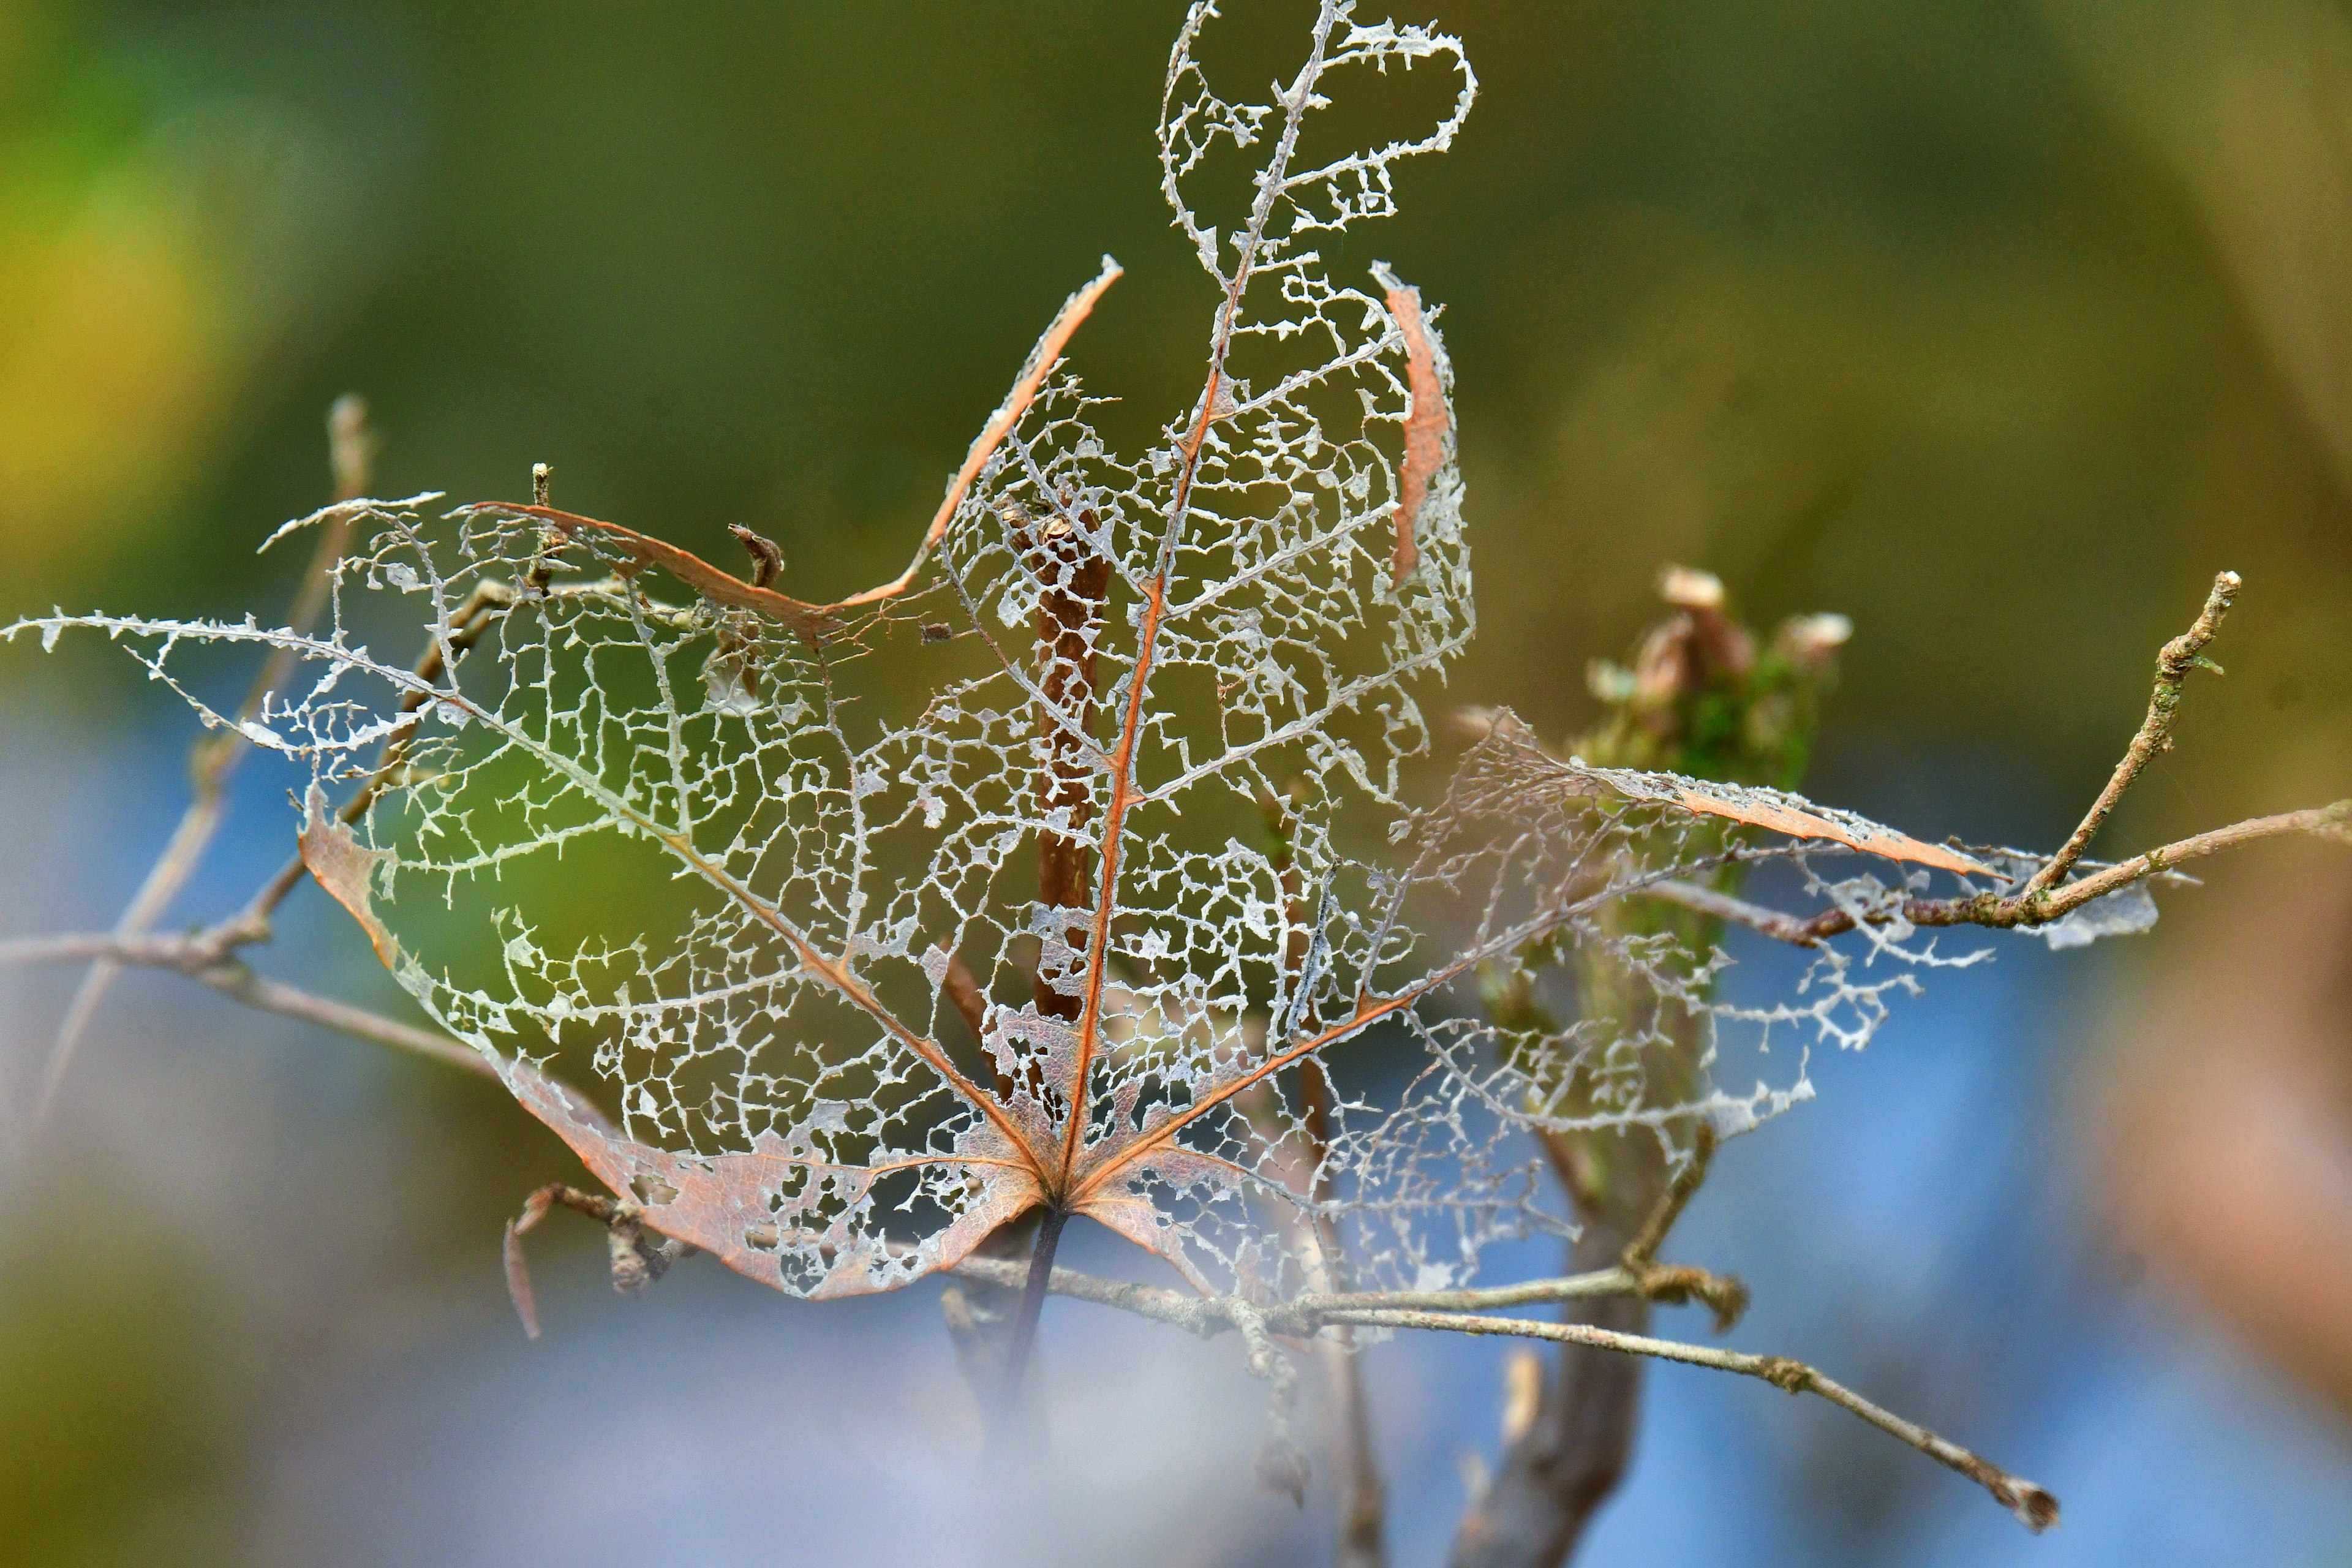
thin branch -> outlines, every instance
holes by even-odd
[[[2340,800],[2329,805],[2248,820],[2184,838],[2068,881],[2086,848],[2149,762],[2172,747],[2172,734],[2187,677],[2199,664],[2218,670],[2204,656],[2242,585],[2236,573],[2220,573],[2193,626],[2160,649],[2148,711],[2108,782],[2064,845],[2012,893],[1988,892],[1950,899],[1902,898],[1859,915],[1835,908],[1805,918],[1743,900],[1688,880],[1664,879],[1635,889],[1640,896],[1661,899],[1795,945],[1811,945],[1866,923],[2032,929],[2059,920],[2089,902],[2205,855],[2268,837],[2301,833],[2352,843],[2352,800]]]
[[[195,972],[193,977],[213,989],[254,1008],[320,1026],[347,1037],[403,1050],[495,1081],[498,1069],[478,1052],[446,1036],[386,1018],[366,1010],[259,977],[241,963],[230,963]]]
[[[1717,1146],[1717,1137],[1712,1124],[1702,1121],[1696,1128],[1693,1153],[1675,1175],[1622,1254],[1625,1268],[1637,1276],[1654,1264],[1657,1250],[1688,1203],[1703,1183]]]
[[[1656,1253],[1705,1179],[1718,1142],[1713,1124],[1701,1121],[1696,1129],[1692,1154],[1675,1176],[1622,1254],[1622,1266],[1646,1300],[1675,1304],[1696,1299],[1713,1310],[1717,1333],[1727,1332],[1744,1314],[1750,1300],[1747,1285],[1736,1276],[1719,1276],[1703,1268],[1657,1264]]]
[[[1119,1310],[1209,1338],[1233,1326],[1213,1299],[1148,1285],[1107,1279],[1057,1268],[1052,1270],[1048,1289],[1053,1294]],[[1020,1290],[1025,1286],[1030,1270],[1028,1261],[975,1257],[969,1258],[945,1272],[1009,1290]]]
[[[1450,1290],[1304,1294],[1295,1299],[1288,1310],[1298,1315],[1297,1326],[1309,1326],[1322,1312],[1373,1307],[1445,1311],[1481,1311],[1599,1297],[1643,1294],[1640,1279],[1621,1267],[1590,1272],[1507,1286]],[[1278,1320],[1288,1324],[1291,1320],[1277,1313]]]
[[[2051,891],[2004,896],[1990,893],[1950,899],[1904,898],[1865,913],[1861,920],[1874,926],[1901,921],[1916,926],[2032,929],[2051,923],[2095,900],[2177,868],[2184,862],[2262,839],[2301,834],[2352,844],[2352,797],[2323,806],[2247,820],[2179,840],[2105,868]],[[1805,918],[1742,900],[1689,882],[1665,879],[1633,889],[1638,895],[1660,899],[1751,929],[1779,941],[1805,946],[1854,929],[1858,920],[1844,909],[1831,909]]]
[[[562,1184],[550,1184],[530,1193],[520,1215],[506,1224],[501,1251],[511,1300],[529,1339],[540,1338],[535,1292],[531,1285],[521,1238],[556,1207],[567,1208],[595,1220],[606,1226],[611,1270],[615,1289],[625,1295],[637,1295],[683,1257],[690,1256],[698,1249],[673,1238],[654,1242],[647,1239],[641,1206],[635,1202],[576,1189]]]
[[[1811,917],[1798,916],[1741,900],[1694,882],[1666,879],[1636,889],[1637,895],[1672,902],[1707,916],[1754,930],[1772,939],[1796,945],[1806,945],[1853,929],[1855,921],[1844,910],[1832,909]]]
[[[1437,1292],[1370,1292],[1301,1297],[1280,1306],[1255,1307],[1230,1297],[1202,1297],[1056,1268],[1050,1278],[1051,1293],[1120,1310],[1207,1338],[1231,1328],[1262,1327],[1268,1333],[1304,1338],[1323,1328],[1344,1326],[1419,1330],[1539,1339],[1673,1361],[1760,1378],[1790,1393],[1815,1393],[1981,1484],[2036,1532],[2058,1521],[2058,1503],[2047,1491],[1986,1461],[1978,1455],[1879,1406],[1801,1362],[1629,1333],[1583,1324],[1488,1316],[1460,1308],[1528,1305],[1598,1295],[1639,1293],[1642,1285],[1623,1268],[1488,1289]],[[1025,1265],[972,1258],[950,1269],[951,1274],[1011,1288],[1026,1280]]]
[[[1976,1454],[1886,1410],[1830,1379],[1805,1363],[1789,1358],[1741,1352],[1565,1322],[1390,1310],[1346,1310],[1325,1313],[1326,1321],[1362,1326],[1522,1337],[1582,1345],[1690,1364],[1759,1378],[1792,1394],[1812,1393],[1838,1405],[1980,1484],[2036,1533],[2058,1522],[2058,1501],[2042,1487],[2003,1470]]]
[[[2352,797],[2323,806],[2247,820],[2179,840],[2130,858],[2042,896],[2041,902],[2046,911],[2038,919],[2020,919],[2016,924],[2042,924],[2126,886],[2168,870],[2182,862],[2269,837],[2305,834],[2352,844]]]
[[[43,963],[105,962],[118,965],[159,968],[182,973],[250,1007],[323,1026],[349,1037],[399,1049],[482,1076],[497,1077],[496,1068],[481,1054],[446,1036],[257,976],[231,954],[225,929],[191,935],[125,937],[110,933],[74,933],[0,942],[0,967]]]
[[[2172,746],[2171,733],[2188,674],[2197,665],[2207,662],[2201,654],[2216,635],[2242,584],[2237,574],[2225,571],[2218,574],[2204,606],[2189,630],[2164,646],[2158,654],[2154,688],[2147,715],[2105,788],[2064,845],[2026,884],[2021,896],[2032,899],[2058,885],[2095,836],[2118,802],[2150,761]]]
[[[1317,1331],[1332,1314],[1364,1310],[1396,1310],[1471,1313],[1608,1296],[1643,1295],[1643,1281],[1620,1267],[1586,1273],[1496,1287],[1433,1291],[1304,1293],[1284,1303],[1258,1308],[1271,1331],[1289,1337],[1306,1337]],[[1223,1300],[1094,1276],[1057,1268],[1052,1271],[1049,1292],[1123,1310],[1207,1337],[1233,1326]],[[1025,1261],[973,1257],[948,1270],[955,1276],[1008,1289],[1021,1289],[1029,1270]]]
[[[201,738],[190,753],[192,797],[172,836],[116,923],[116,935],[133,938],[149,931],[184,888],[216,833],[224,812],[227,782],[253,743],[236,728]],[[329,413],[330,457],[337,509],[331,511],[289,614],[288,626],[306,636],[325,608],[330,581],[348,545],[355,511],[342,505],[367,494],[378,441],[367,426],[365,401],[353,393],[336,399]],[[101,959],[84,975],[59,1026],[30,1112],[29,1129],[37,1131],[47,1120],[70,1064],[119,968],[113,961]],[[289,676],[295,661],[290,648],[273,648],[238,711],[239,721],[256,721]]]

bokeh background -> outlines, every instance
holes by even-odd
[[[1484,91],[1456,151],[1405,170],[1402,218],[1349,237],[1339,265],[1385,258],[1446,307],[1484,629],[1453,689],[1563,733],[1589,715],[1584,661],[1625,652],[1668,560],[1715,570],[1755,619],[1834,608],[1855,621],[1812,792],[1924,832],[2044,846],[2062,837],[2139,718],[2151,656],[2226,566],[2247,586],[2168,757],[2120,814],[2108,851],[2347,793],[2352,752],[2352,6],[2315,0],[1448,0]],[[254,546],[325,498],[324,409],[358,389],[383,439],[378,492],[517,499],[549,461],[559,502],[727,558],[730,521],[781,541],[792,591],[817,599],[891,574],[1044,321],[1108,249],[1129,269],[1079,340],[1080,368],[1153,416],[1188,399],[1211,300],[1160,204],[1150,134],[1175,1],[659,6],[621,0],[158,4],[0,0],[0,620],[55,604],[148,613],[274,614],[300,563]],[[1062,1473],[1037,1492],[989,1480],[932,1289],[815,1310],[690,1266],[633,1303],[604,1288],[599,1236],[553,1224],[534,1239],[547,1338],[523,1342],[497,1269],[498,1226],[530,1187],[577,1167],[494,1089],[139,974],[116,988],[47,1127],[23,1121],[73,974],[0,973],[0,1559],[28,1563],[1306,1563],[1327,1551],[1328,1491],[1297,1512],[1248,1481],[1260,1403],[1231,1352],[1057,1302],[1045,1327]],[[1816,1065],[1822,1100],[1728,1149],[1675,1250],[1750,1279],[1759,1304],[1731,1342],[1799,1355],[2053,1488],[2066,1523],[2036,1542],[1961,1480],[1831,1410],[1694,1370],[1656,1371],[1635,1471],[1580,1559],[1594,1563],[2338,1563],[2352,1560],[2347,1141],[2347,856],[2310,845],[2213,867],[2152,936],[2064,956],[2005,939],[2000,963],[1942,981],[1859,1058]],[[103,647],[0,647],[0,935],[110,924],[179,814],[192,727],[183,706]],[[1373,1352],[1397,1563],[1433,1563],[1497,1438],[1503,1349],[1424,1340]],[[257,764],[176,921],[226,911],[287,852],[286,778]],[[348,921],[306,889],[261,966],[320,990],[400,1005]],[[1298,36],[1296,3],[1229,0],[1227,27],[1277,61]]]

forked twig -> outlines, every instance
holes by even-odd
[[[1371,1327],[1433,1330],[1478,1335],[1507,1335],[1582,1345],[1702,1366],[1759,1378],[1792,1394],[1812,1393],[1838,1405],[1980,1484],[2036,1533],[2059,1522],[2059,1504],[2053,1496],[2038,1485],[2007,1472],[1968,1449],[1890,1412],[1797,1360],[1730,1351],[1574,1323],[1373,1308],[1338,1310],[1326,1313],[1326,1321]]]
[[[193,874],[221,823],[229,778],[253,744],[239,729],[228,729],[202,737],[192,749],[189,766],[192,797],[165,847],[154,861],[115,926],[115,935],[133,939],[152,930]],[[328,419],[334,501],[289,613],[288,627],[307,635],[325,608],[329,582],[348,544],[354,512],[343,507],[368,493],[378,441],[367,426],[365,401],[348,393],[332,404]],[[120,967],[116,960],[101,957],[88,970],[68,1006],[43,1070],[27,1123],[28,1136],[45,1124],[77,1050]],[[236,714],[240,724],[257,720],[290,674],[295,661],[290,647],[273,648]]]
[[[1779,941],[1805,946],[1853,930],[1859,924],[1888,924],[1899,920],[1913,926],[2031,929],[2049,925],[2095,900],[2219,851],[2273,837],[2303,835],[2352,843],[2352,797],[2326,805],[2247,820],[2164,845],[2040,895],[1988,893],[1946,899],[1906,898],[1857,916],[1845,909],[1831,909],[1809,917],[1795,916],[1682,880],[1660,880],[1637,889],[1640,895],[1666,900],[1747,927]]]
[[[373,1012],[262,978],[235,956],[231,932],[219,928],[184,936],[125,936],[113,932],[77,933],[0,941],[0,968],[54,963],[96,963],[173,970],[257,1010],[308,1022],[347,1036],[417,1055],[482,1076],[496,1077],[496,1069],[481,1054],[445,1035],[390,1019]]]
[[[2148,762],[2172,746],[2171,733],[2189,671],[2201,664],[2219,672],[2220,668],[2203,658],[2203,649],[2213,640],[2242,583],[2237,574],[2226,571],[2218,574],[2204,606],[2191,627],[2160,649],[2148,712],[2104,789],[2064,845],[2027,882],[2020,896],[2031,900],[2057,885],[2074,865]]]
[[[502,1250],[505,1273],[512,1303],[529,1339],[540,1338],[536,1301],[520,1238],[555,1207],[566,1208],[596,1220],[607,1227],[611,1270],[615,1289],[625,1295],[637,1295],[677,1261],[698,1249],[672,1238],[649,1242],[639,1205],[552,1183],[535,1191],[526,1199],[521,1215],[506,1223]]]
[[[1735,1276],[1720,1276],[1695,1267],[1661,1265],[1655,1261],[1656,1253],[1705,1179],[1717,1145],[1717,1136],[1711,1122],[1698,1122],[1693,1150],[1622,1254],[1622,1266],[1639,1295],[1651,1301],[1672,1305],[1696,1299],[1713,1311],[1717,1333],[1728,1331],[1744,1313],[1750,1300],[1747,1285]]]

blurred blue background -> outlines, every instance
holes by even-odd
[[[1554,736],[1589,719],[1583,662],[1625,653],[1666,560],[1715,570],[1753,619],[1838,609],[1856,624],[1810,791],[1926,834],[2043,845],[2061,839],[2138,719],[2150,657],[2226,566],[2248,585],[2180,742],[2116,819],[2113,851],[2347,792],[2352,719],[2352,13],[2334,1],[1457,1],[1435,15],[1466,41],[1484,94],[1455,152],[1403,173],[1401,218],[1349,240],[1446,303],[1484,629],[1453,693],[1512,705]],[[1082,336],[1079,364],[1150,417],[1184,400],[1212,301],[1160,203],[1150,127],[1179,5],[286,2],[203,6],[0,0],[0,616],[64,605],[231,615],[282,604],[299,562],[254,545],[325,498],[324,408],[359,389],[384,441],[378,491],[517,499],[546,460],[561,502],[723,558],[728,522],[781,541],[794,590],[817,598],[890,574],[1045,320],[1108,249],[1129,268]],[[116,988],[47,1129],[9,1142],[0,1205],[0,1558],[28,1563],[1299,1563],[1328,1552],[1328,1491],[1295,1511],[1249,1481],[1263,1404],[1233,1352],[1057,1301],[1045,1318],[1060,1476],[1042,1493],[990,1480],[930,1286],[888,1300],[811,1309],[703,1265],[619,1302],[592,1228],[551,1223],[533,1238],[546,1338],[522,1341],[497,1269],[498,1226],[530,1188],[578,1167],[493,1089],[136,974]],[[2328,1268],[2254,1272],[2231,1250],[2284,1211],[2241,1199],[2239,1154],[2293,1142],[2208,1086],[2276,1083],[2340,1153],[2347,1037],[2316,964],[2224,934],[2347,869],[2310,847],[2214,869],[2151,936],[2066,955],[2004,937],[1996,965],[1937,977],[1863,1056],[1815,1063],[1821,1099],[1729,1147],[1671,1250],[1749,1279],[1758,1304],[1729,1343],[1798,1356],[2054,1489],[2066,1523],[2036,1541],[1959,1479],[1822,1405],[1688,1368],[1653,1369],[1637,1466],[1580,1562],[2330,1563],[2352,1559],[2351,1351],[2279,1326],[2327,1295]],[[185,710],[103,648],[0,649],[0,936],[111,923],[184,802]],[[1416,1339],[1370,1352],[1397,1563],[1435,1563],[1497,1430],[1507,1346]],[[229,910],[285,856],[288,777],[256,764],[177,921]],[[341,914],[306,889],[262,967],[336,995],[401,1005]],[[0,1104],[26,1104],[75,975],[0,972]],[[1226,22],[1251,59],[1291,57],[1299,5],[1231,0]],[[2317,985],[2334,1025],[2290,1040],[2237,1005]],[[2303,925],[2340,972],[2352,928],[2324,898]],[[2352,1216],[2339,1161],[2299,1195]],[[1533,1248],[1493,1260],[1499,1279],[1557,1269]],[[1129,1267],[1098,1236],[1073,1237],[1078,1263]]]

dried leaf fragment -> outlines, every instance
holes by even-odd
[[[505,1278],[510,1300],[528,1338],[535,1341],[541,1334],[533,1289],[521,1240],[521,1232],[515,1221],[509,1218],[504,1228],[502,1253]]]
[[[1696,815],[1718,817],[1803,839],[1824,839],[1885,859],[1920,864],[1962,875],[2007,880],[2000,870],[1949,847],[1929,844],[1852,813],[1819,806],[1799,795],[1765,787],[1700,779],[1678,773],[1593,766],[1575,757],[1563,762],[1543,748],[1522,721],[1507,709],[1468,708],[1454,712],[1456,731],[1473,742],[1498,746],[1515,767],[1549,774],[1577,792],[1589,794],[1597,786],[1635,801],[1674,805]]]
[[[1798,797],[1775,791],[1668,775],[1647,775],[1664,782],[1680,805],[1696,814],[1718,816],[1795,837],[1827,839],[1883,858],[1918,863],[1962,875],[1998,876],[1992,868],[1951,848],[1927,844],[1893,829],[1840,813],[1841,821],[1816,813]],[[1645,798],[1665,798],[1654,793]]]
[[[466,510],[536,519],[568,535],[584,531],[598,531],[618,542],[641,565],[660,567],[709,599],[728,607],[752,611],[813,638],[829,630],[834,623],[824,608],[733,576],[677,546],[620,525],[544,506],[485,504]]]
[[[826,611],[843,611],[887,600],[906,591],[945,536],[950,524],[974,483],[1005,439],[1020,423],[1057,365],[1070,340],[1103,294],[1123,273],[1123,268],[1106,254],[1097,278],[1069,296],[1034,348],[1011,391],[974,439],[919,545],[915,559],[899,577],[824,607]]]
[[[377,868],[394,858],[388,853],[360,846],[351,829],[330,813],[325,794],[315,782],[306,794],[306,826],[297,839],[302,862],[320,888],[345,908],[366,932],[378,957],[387,969],[397,969],[397,941],[373,910],[373,880]]]
[[[875,1178],[874,1171],[824,1162],[773,1133],[757,1139],[751,1152],[696,1157],[674,1153],[626,1137],[594,1108],[519,1059],[503,1065],[508,1086],[524,1108],[561,1136],[607,1189],[618,1194],[643,1193],[642,1222],[665,1237],[713,1254],[730,1269],[770,1286],[781,1285],[786,1256],[822,1260],[821,1282],[803,1292],[814,1300],[886,1290],[961,1261],[994,1230],[1035,1205],[1041,1194],[1032,1176],[987,1151],[974,1163],[989,1178],[978,1201],[943,1230],[903,1253],[892,1252],[847,1217],[814,1218],[811,1187],[864,1191]]]
[[[1392,567],[1392,585],[1402,586],[1416,573],[1421,556],[1415,529],[1432,479],[1444,463],[1451,433],[1448,405],[1430,331],[1425,325],[1419,289],[1402,284],[1383,267],[1375,270],[1384,288],[1387,304],[1405,341],[1412,409],[1404,423],[1404,461],[1400,479],[1400,500],[1395,513],[1396,539]]]

